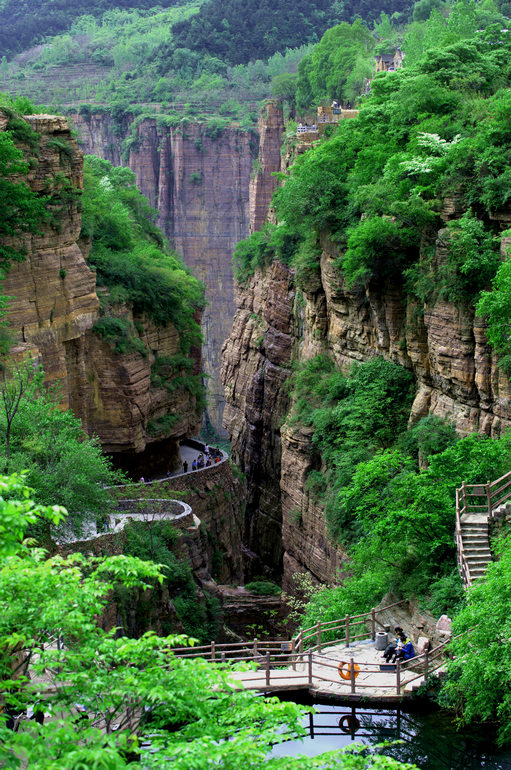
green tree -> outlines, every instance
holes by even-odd
[[[294,121],[296,106],[296,93],[298,78],[298,74],[284,73],[276,76],[272,81],[272,89],[273,95],[287,102],[289,106],[289,118]]]
[[[448,662],[448,678],[441,694],[443,703],[455,708],[464,723],[485,721],[498,724],[498,739],[501,744],[511,741],[511,618],[509,610],[511,603],[511,538],[500,541],[498,548],[498,561],[489,565],[484,580],[478,581],[470,591],[466,605],[453,620],[453,635],[464,634],[452,643],[453,659]]]
[[[106,633],[97,622],[116,585],[144,587],[146,581],[163,578],[157,565],[132,557],[86,558],[81,555],[47,558],[43,550],[31,548],[24,540],[26,528],[42,517],[58,523],[64,513],[61,509],[36,507],[20,477],[0,478],[0,698],[0,762],[3,767],[66,770],[94,767],[104,769],[170,767],[185,770],[220,767],[233,770],[242,764],[248,768],[342,768],[352,770],[413,768],[388,758],[364,752],[332,753],[316,758],[267,758],[271,744],[302,732],[298,722],[303,710],[295,704],[257,697],[251,692],[233,691],[228,672],[201,660],[175,658],[171,647],[189,643],[185,636],[158,637],[149,633],[138,639],[116,638],[115,629]],[[42,725],[27,719],[18,731],[9,730],[9,720],[33,703],[36,711],[52,713]],[[76,705],[87,710],[87,719],[80,718]],[[64,643],[55,644],[57,635]]]
[[[25,255],[24,238],[27,234],[36,232],[45,214],[44,199],[33,192],[26,182],[19,178],[26,174],[29,167],[28,162],[24,160],[22,151],[16,146],[13,136],[13,131],[5,130],[0,132],[0,269],[7,269],[12,261],[22,261]],[[10,108],[7,113],[0,100],[0,114],[9,119],[13,113]],[[9,130],[10,120],[6,126]]]
[[[71,510],[70,521],[75,528],[79,528],[82,521],[102,515],[109,507],[109,497],[105,486],[116,483],[120,476],[111,469],[108,461],[102,454],[98,439],[89,439],[84,432],[80,422],[71,411],[62,411],[59,407],[58,391],[46,390],[43,385],[43,370],[29,362],[24,365],[8,365],[2,376],[2,396],[0,400],[0,454],[3,460],[3,466],[12,471],[26,471],[28,484],[33,488],[36,502],[47,505],[57,503]]]

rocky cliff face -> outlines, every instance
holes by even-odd
[[[318,276],[297,301],[291,269],[277,263],[255,274],[251,280],[237,289],[237,309],[231,336],[224,346],[223,379],[226,389],[225,425],[233,441],[233,456],[247,474],[248,497],[245,541],[248,548],[279,570],[282,548],[284,588],[289,588],[293,573],[307,571],[320,582],[330,582],[343,562],[343,554],[328,542],[323,509],[311,499],[306,487],[307,474],[314,469],[310,431],[296,425],[282,424],[290,402],[286,386],[291,364],[327,351],[341,368],[348,370],[352,363],[380,355],[408,367],[416,378],[417,390],[410,416],[411,423],[430,413],[452,420],[462,436],[475,430],[495,436],[511,425],[510,387],[507,377],[498,369],[485,340],[484,325],[472,310],[444,302],[418,307],[398,285],[377,286],[361,292],[348,290],[334,266],[339,256],[337,247],[324,235]],[[442,260],[443,243],[440,231],[436,246],[438,263]],[[445,221],[451,215],[445,207]]]
[[[83,188],[83,158],[65,118],[43,115],[27,117],[28,122],[39,135],[39,156],[26,177],[33,190],[53,193],[53,221],[42,225],[40,234],[31,236],[26,241],[27,259],[14,264],[3,283],[3,292],[11,298],[8,318],[15,336],[14,352],[19,356],[29,353],[43,364],[48,382],[60,382],[63,408],[71,407],[81,419],[88,433],[98,435],[104,449],[110,453],[140,453],[160,438],[152,437],[147,430],[148,422],[170,412],[178,413],[180,418],[165,435],[166,443],[158,446],[170,466],[178,462],[178,438],[196,431],[198,417],[192,401],[186,392],[169,393],[167,389],[151,387],[151,364],[155,356],[171,356],[179,351],[179,335],[171,325],[160,329],[145,318],[133,319],[128,308],[120,308],[118,313],[137,321],[138,332],[149,352],[146,358],[137,353],[122,355],[114,353],[112,347],[94,334],[92,328],[98,316],[99,305],[94,274],[85,263],[89,245],[79,241],[81,222],[79,194],[66,195],[66,185],[56,186],[56,178],[71,184],[75,192]],[[196,351],[197,368],[200,372],[200,352]]]
[[[249,184],[253,161],[257,153],[257,138],[253,133],[242,131],[234,127],[217,131],[202,124],[173,127],[153,118],[142,120],[132,130],[128,124],[119,131],[108,115],[73,116],[73,121],[79,131],[81,148],[87,153],[94,153],[116,164],[128,165],[135,172],[138,187],[158,211],[158,223],[185,262],[205,284],[208,304],[203,314],[203,368],[208,375],[208,416],[215,428],[221,432],[224,397],[219,377],[221,346],[230,332],[234,310],[233,281],[231,261],[236,243],[247,236],[249,231]],[[122,159],[121,142],[131,132],[132,139],[128,160]]]

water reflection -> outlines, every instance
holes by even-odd
[[[389,741],[402,741],[399,745],[387,747],[383,753],[405,762],[410,762],[425,770],[511,770],[511,749],[500,752],[491,745],[486,730],[485,735],[455,731],[449,714],[437,711],[433,713],[413,713],[399,709],[384,709],[349,707],[315,704],[315,711],[304,719],[303,725],[307,731],[307,736],[302,740],[288,741],[273,748],[272,756],[293,756],[299,754],[313,756],[326,751],[347,746],[354,741],[368,745]]]

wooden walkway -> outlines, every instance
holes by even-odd
[[[175,654],[182,657],[199,657],[230,668],[229,678],[234,688],[255,690],[270,693],[305,690],[315,697],[354,701],[383,702],[398,702],[408,697],[424,683],[429,675],[443,671],[447,641],[435,648],[408,661],[391,666],[385,664],[381,650],[377,650],[375,642],[378,627],[384,628],[378,617],[379,612],[374,609],[367,613],[355,616],[347,616],[341,620],[315,624],[312,628],[301,630],[289,641],[256,640],[252,643],[220,644],[212,643],[208,646],[175,649]],[[397,604],[381,608],[382,613]],[[386,634],[379,632],[385,640]]]

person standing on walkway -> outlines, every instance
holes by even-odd
[[[188,463],[186,459],[183,463],[183,473],[185,473],[185,475],[188,471]]]

